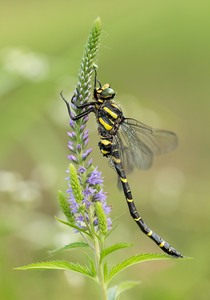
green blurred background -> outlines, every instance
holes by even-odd
[[[47,250],[63,245],[78,238],[55,221],[54,216],[61,216],[57,205],[56,194],[58,189],[66,190],[65,173],[68,163],[67,137],[68,119],[66,109],[59,96],[61,89],[70,98],[75,87],[83,49],[92,23],[97,17],[101,17],[103,28],[102,38],[97,62],[99,66],[98,77],[103,82],[109,82],[117,92],[117,96],[126,116],[132,117],[154,127],[170,129],[178,133],[179,145],[176,151],[160,157],[156,160],[152,169],[148,171],[135,171],[129,178],[138,207],[148,224],[182,253],[195,259],[182,261],[152,262],[134,266],[123,273],[115,281],[128,279],[141,281],[141,285],[123,295],[120,299],[210,299],[210,260],[209,256],[210,238],[210,188],[209,157],[210,145],[209,132],[210,106],[209,102],[210,56],[210,1],[171,1],[163,0],[97,1],[65,0],[23,1],[0,1],[0,20],[1,33],[0,44],[0,184],[0,300],[69,299],[97,299],[95,284],[73,273],[65,273],[61,271],[13,271],[14,267],[49,258]],[[108,165],[107,160],[100,155],[95,121],[93,115],[89,122],[91,146],[95,149],[92,154],[95,163],[103,172],[108,199],[113,208],[112,216],[118,225],[109,242],[122,241],[134,243],[134,247],[113,257],[113,263],[135,253],[160,251],[154,244],[140,232],[129,216],[123,194],[117,190],[115,173]],[[69,252],[57,257],[78,261],[81,257],[75,252]]]

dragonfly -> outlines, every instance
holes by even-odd
[[[70,103],[64,97],[61,91],[60,95],[66,104],[70,118],[75,121],[93,112],[95,115],[98,126],[98,132],[100,137],[99,148],[103,156],[109,158],[110,165],[116,170],[117,175],[125,196],[130,214],[133,219],[137,224],[141,231],[145,234],[161,248],[164,252],[173,257],[182,257],[184,256],[152,230],[146,224],[139,213],[134,202],[130,186],[126,174],[130,173],[135,167],[145,170],[151,167],[155,156],[172,151],[177,145],[177,138],[176,134],[170,131],[157,129],[151,127],[131,118],[124,117],[122,110],[114,99],[116,93],[108,83],[102,85],[97,78],[97,71],[94,67],[94,80],[93,101],[81,104],[76,102],[78,91],[72,96],[71,103],[75,105],[77,109],[81,109],[83,112],[73,116],[71,112]]]

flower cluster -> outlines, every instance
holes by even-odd
[[[72,163],[68,169],[69,177],[67,178],[69,181],[68,200],[70,211],[72,217],[71,222],[73,221],[75,226],[84,230],[91,230],[92,227],[96,231],[101,230],[105,235],[111,227],[111,220],[108,216],[111,210],[110,206],[106,202],[106,195],[103,189],[103,180],[101,176],[101,172],[97,168],[93,168],[91,161],[88,162],[89,166],[87,170],[84,166],[79,166],[77,170]],[[100,205],[102,212],[97,209]],[[104,220],[101,222],[102,218]]]
[[[99,202],[103,211],[104,216],[103,219],[106,219],[104,230],[104,232],[111,228],[111,221],[108,216],[110,213],[111,209],[106,202],[106,195],[103,190],[103,180],[102,175],[98,168],[94,168],[92,164],[92,159],[88,159],[90,152],[91,154],[92,149],[87,147],[89,140],[88,135],[88,131],[86,128],[86,124],[88,117],[88,115],[77,121],[70,120],[71,131],[67,133],[69,137],[68,147],[71,153],[68,157],[71,162],[68,171],[67,171],[69,175],[67,179],[69,180],[68,199],[71,216],[75,226],[86,230],[91,227],[90,225],[91,221],[95,227],[99,228],[101,216],[98,215],[95,203]],[[73,103],[71,106],[71,114],[76,113],[80,113]],[[77,168],[74,167],[75,164]]]
[[[71,130],[68,134],[69,138],[68,147],[70,151],[68,157],[70,161],[70,165],[68,171],[68,183],[67,198],[62,195],[59,197],[60,206],[70,222],[71,225],[78,230],[81,229],[89,232],[90,234],[96,231],[105,234],[111,227],[111,221],[108,216],[111,210],[106,201],[106,195],[103,190],[103,180],[99,171],[92,164],[92,160],[88,158],[92,150],[87,147],[89,141],[88,136],[88,130],[86,129],[86,125],[88,118],[88,114],[74,121],[72,117],[81,114],[84,110],[78,106],[88,102],[91,94],[91,77],[93,72],[94,58],[98,49],[100,34],[100,20],[98,19],[92,29],[85,49],[78,78],[78,82],[70,105],[67,102],[62,95],[62,98],[67,104],[70,117],[70,126]]]

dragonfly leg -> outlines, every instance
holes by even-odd
[[[75,116],[72,115],[71,111],[70,104],[64,97],[62,92],[61,91],[60,95],[62,99],[65,103],[67,107],[68,111],[68,113],[71,119],[74,120],[74,121],[79,119],[85,116],[86,115],[90,114],[89,113],[94,111],[94,106],[91,105],[95,104],[95,102],[87,103],[83,105],[77,106],[75,107],[80,108],[88,107],[89,108],[79,114]],[[71,103],[73,103],[72,101],[71,99]],[[74,95],[72,98],[73,99]]]

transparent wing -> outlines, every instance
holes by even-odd
[[[169,152],[173,150],[177,145],[177,139],[176,134],[170,131],[164,130],[155,129],[133,119],[129,118],[125,118],[118,131],[116,141],[119,145],[121,157],[126,171],[131,172],[135,166],[140,169],[147,169],[151,167],[153,160],[154,156]]]

